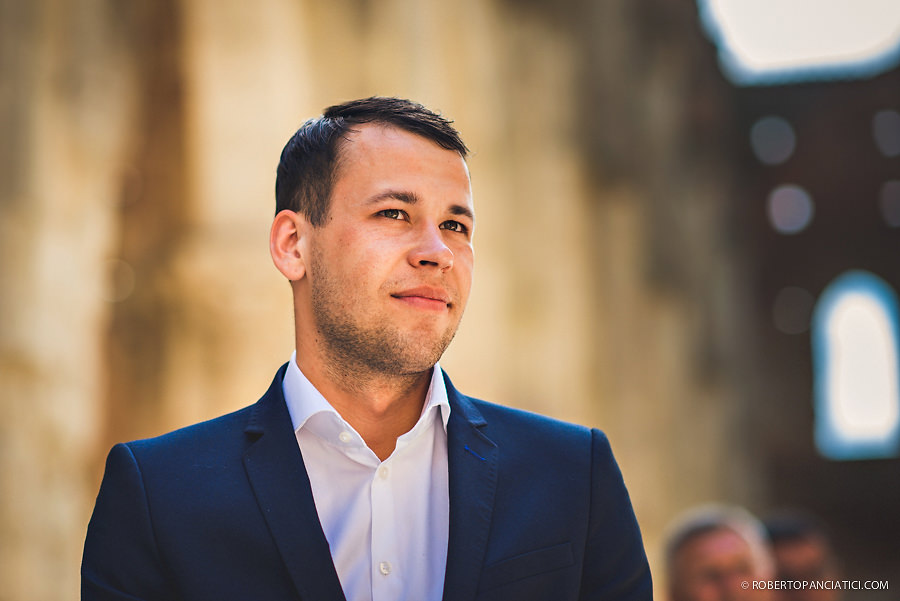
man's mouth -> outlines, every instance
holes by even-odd
[[[391,294],[391,296],[414,307],[433,310],[444,310],[451,306],[450,298],[446,291],[440,288],[424,286],[414,288]]]

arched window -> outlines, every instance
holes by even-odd
[[[900,449],[900,383],[898,357],[898,306],[896,294],[887,283],[869,272],[852,271],[838,277],[823,292],[815,308],[812,325],[812,345],[814,363],[815,437],[818,449],[824,456],[834,459],[855,459],[895,457]]]

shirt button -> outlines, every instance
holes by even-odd
[[[341,442],[345,443],[349,443],[353,440],[352,434],[348,431],[342,431],[338,436]]]
[[[379,565],[379,570],[383,576],[388,576],[391,572],[391,564],[386,561],[382,561]]]
[[[379,468],[378,473],[379,478],[383,480],[388,478],[389,472],[389,468],[385,466],[383,466]]]

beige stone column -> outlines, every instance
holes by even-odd
[[[0,436],[0,583],[0,599],[48,601],[78,597],[78,569],[85,526],[95,492],[90,470],[94,441],[102,421],[102,337],[110,292],[108,273],[123,154],[128,142],[127,124],[133,113],[134,93],[128,32],[133,14],[125,5],[99,0],[73,3],[46,1],[0,3],[0,58],[3,72],[0,93],[0,258]]]

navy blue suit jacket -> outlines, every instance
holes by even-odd
[[[111,450],[86,539],[82,567],[82,599],[86,601],[159,600],[204,601],[343,601],[343,594],[317,514],[310,486],[282,393],[283,366],[259,402],[240,411],[152,439],[117,445]],[[620,473],[605,436],[601,432],[469,398],[457,392],[445,375],[451,411],[448,427],[450,522],[444,601],[610,600],[645,601],[652,598],[650,573],[634,514]]]

